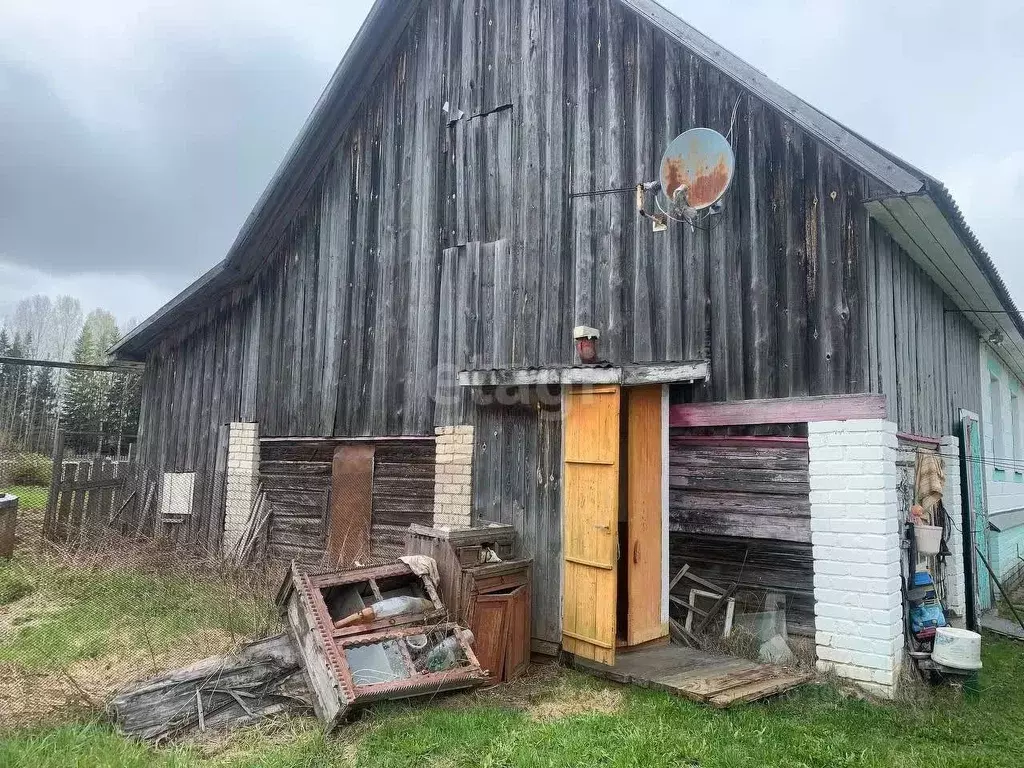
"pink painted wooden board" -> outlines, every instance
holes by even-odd
[[[670,407],[670,427],[698,427],[801,423],[813,421],[864,419],[882,419],[886,418],[885,395],[867,394],[737,401],[733,402],[680,404]]]

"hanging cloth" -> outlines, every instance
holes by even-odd
[[[930,512],[942,498],[946,480],[946,476],[944,460],[938,454],[917,452],[916,485],[915,494],[919,504],[923,507],[926,512]]]

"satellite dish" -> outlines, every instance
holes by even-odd
[[[658,203],[663,212],[671,218],[692,222],[697,212],[712,206],[720,200],[728,189],[735,171],[735,157],[731,146],[726,137],[714,130],[702,127],[688,130],[675,138],[668,146],[662,158],[659,172],[661,190],[658,196]]]

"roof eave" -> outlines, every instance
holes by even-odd
[[[995,351],[1019,379],[1024,380],[1024,321],[993,263],[967,225],[948,191],[938,181],[930,180],[926,190],[916,195],[895,195],[868,200],[865,204],[869,213],[894,239],[941,289],[946,296],[970,321],[985,339],[999,333],[1008,343]]]

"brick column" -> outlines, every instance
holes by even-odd
[[[258,423],[230,423],[229,428],[229,438],[227,458],[225,514],[223,549],[224,553],[230,553],[238,542],[247,521],[254,499],[259,458]]]
[[[467,527],[471,525],[472,494],[472,467],[474,440],[474,427],[470,425],[436,428],[434,510],[434,526]]]
[[[946,605],[949,610],[960,617],[965,616],[966,610],[962,523],[961,468],[960,438],[953,436],[947,436],[942,439],[940,451],[945,460],[946,484],[943,496],[943,503],[948,515],[952,518],[947,541],[951,554],[946,560],[943,572]]]
[[[817,422],[808,424],[811,521],[814,568],[816,648],[819,669],[852,680],[871,692],[886,697],[893,697],[904,648],[903,606],[902,602],[900,513],[897,499],[896,424],[882,420],[855,420],[839,422]]]

